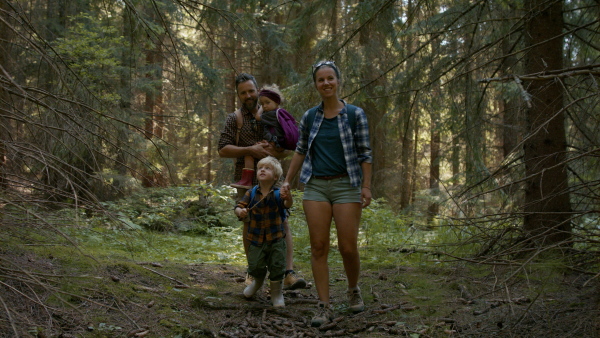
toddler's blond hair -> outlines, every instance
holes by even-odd
[[[274,169],[275,181],[276,181],[276,183],[283,174],[283,170],[279,160],[272,156],[267,156],[259,161],[257,164],[257,168],[258,168],[262,165],[266,164],[270,164],[273,168]]]

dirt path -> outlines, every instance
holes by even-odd
[[[106,266],[88,268],[63,266],[54,258],[8,255],[5,251],[3,257],[39,274],[36,280],[47,285],[37,285],[18,273],[0,278],[4,286],[1,296],[8,309],[0,313],[0,331],[3,337],[13,337],[15,330],[22,336],[51,337],[371,337],[403,336],[421,337],[599,337],[598,281],[586,275],[561,275],[557,273],[530,273],[526,276],[512,278],[504,285],[502,277],[511,273],[507,270],[480,267],[476,270],[461,268],[436,268],[395,267],[363,270],[361,285],[367,310],[357,315],[346,311],[344,277],[339,266],[331,269],[332,306],[335,312],[335,320],[318,329],[310,327],[310,319],[317,300],[314,288],[285,292],[286,308],[276,309],[271,306],[267,289],[263,287],[254,300],[247,300],[240,294],[244,287],[244,270],[239,266],[199,264],[190,265],[125,261]],[[44,300],[42,307],[35,299]],[[304,273],[309,282],[310,274]]]

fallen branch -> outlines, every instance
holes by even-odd
[[[162,290],[155,288],[139,285],[134,285],[133,284],[132,289],[136,291],[141,291],[158,293],[162,291]]]
[[[142,265],[141,267],[152,272],[157,274],[168,279],[177,283],[179,284],[176,286],[180,287],[191,288],[188,285],[176,279],[161,273],[152,269],[146,267]]]
[[[10,311],[0,293],[0,301],[2,304],[4,308],[7,315],[7,317],[15,334],[15,337],[19,337],[19,333],[16,327],[16,324],[13,319],[10,313]]]
[[[482,310],[475,310],[473,311],[473,315],[480,315],[486,313],[490,311],[489,307]]]
[[[136,264],[141,265],[150,265],[154,267],[163,267],[163,265],[159,263],[155,262],[140,262]]]
[[[288,299],[290,300],[286,300],[286,304],[290,305],[293,304],[316,304],[320,301],[317,299]]]
[[[396,248],[388,248],[387,251],[390,252],[395,252],[411,254],[413,253],[432,254],[436,255],[438,253],[431,250],[423,249],[418,249],[414,247],[412,248],[403,248],[400,247]]]
[[[409,302],[404,301],[399,304],[391,306],[392,305],[385,304],[381,304],[380,309],[376,309],[363,312],[362,312],[357,315],[366,314],[372,314],[367,317],[372,317],[378,315],[387,313],[396,310],[400,309],[406,311],[410,311],[414,310],[418,308],[417,306],[411,306],[405,307],[403,306],[409,303]]]
[[[320,331],[326,331],[331,329],[337,326],[338,323],[342,321],[345,317],[343,315],[342,317],[338,317],[334,319],[328,323],[324,325],[321,325],[319,328]]]
[[[527,308],[521,316],[516,322],[513,326],[513,328],[514,328],[521,323],[521,322],[529,312],[529,311],[533,305],[537,300],[540,297],[541,293],[538,293],[534,299],[534,300],[530,302],[529,306]]]
[[[518,305],[531,302],[531,299],[528,297],[518,297],[520,298],[508,299],[501,299],[487,300],[488,303],[492,303],[492,307],[496,307],[500,305],[509,303],[513,303]]]
[[[326,337],[340,337],[347,336],[347,334],[346,330],[341,329],[343,330],[333,331],[329,331],[323,335]]]
[[[596,278],[600,276],[600,272],[594,276],[586,281],[583,285],[583,287],[586,287],[589,282]]]
[[[461,293],[461,298],[463,298],[467,300],[467,301],[471,301],[473,298],[473,297],[465,285],[459,283],[458,288]]]

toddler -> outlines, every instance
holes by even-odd
[[[282,281],[285,275],[286,261],[286,247],[284,225],[287,210],[293,205],[292,195],[288,193],[282,193],[274,186],[283,173],[281,165],[276,158],[269,156],[260,160],[257,165],[257,176],[258,184],[253,188],[247,191],[243,198],[239,201],[234,210],[237,217],[241,219],[249,217],[249,223],[245,237],[250,243],[247,254],[248,268],[248,274],[253,277],[252,283],[244,289],[243,293],[246,298],[251,298],[262,286],[268,271],[269,273],[271,298],[274,307],[285,307],[282,289]]]

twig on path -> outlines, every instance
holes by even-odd
[[[458,288],[461,293],[461,298],[465,298],[468,302],[469,301],[473,299],[473,297],[466,286],[462,284],[460,284],[459,283]]]
[[[179,287],[184,287],[189,288],[190,286],[176,279],[161,273],[155,270],[148,268],[144,266],[141,266],[141,267],[159,275],[177,283]]]
[[[405,311],[410,311],[414,310],[418,308],[417,306],[403,306],[409,303],[405,301],[402,302],[396,305],[392,306],[387,305],[387,306],[382,304],[382,308],[379,310],[372,310],[371,312],[375,314],[382,314],[399,309],[401,309]]]
[[[538,293],[534,299],[531,302],[527,308],[521,316],[516,322],[513,326],[513,330],[517,325],[519,325],[524,318],[527,313],[529,313],[529,311],[530,309],[539,297],[541,294],[542,293]]]
[[[334,319],[328,323],[319,327],[319,330],[322,331],[326,331],[331,329],[337,326],[337,324],[343,320],[346,317],[342,316]]]
[[[586,281],[583,285],[583,287],[586,287],[589,282],[596,278],[600,276],[600,272],[594,276]]]
[[[291,300],[286,300],[286,304],[290,305],[293,304],[316,304],[320,301],[317,299],[289,299]]]
[[[0,296],[0,301],[2,304],[4,308],[7,315],[7,317],[15,334],[16,338],[17,337],[19,336],[19,332],[17,330],[16,325],[10,313],[10,311],[1,295]]]
[[[401,305],[396,305],[391,307],[379,310],[373,310],[372,313],[377,314],[382,314],[402,308],[401,307]]]
[[[348,336],[346,330],[342,329],[343,330],[333,331],[329,331],[323,335],[326,337],[343,337]]]

